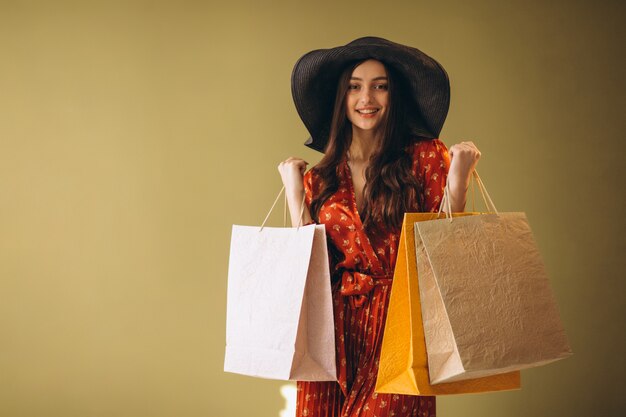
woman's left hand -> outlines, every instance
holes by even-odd
[[[472,174],[477,164],[481,154],[475,145],[470,141],[452,145],[449,150],[451,161],[447,179],[450,192],[450,196],[452,212],[463,212],[465,205],[467,192],[471,179]]]
[[[481,155],[481,153],[472,141],[465,141],[451,146],[449,150],[449,154],[451,158],[451,163],[449,171],[449,178],[452,177],[452,179],[468,185],[471,179],[471,175],[475,168]]]

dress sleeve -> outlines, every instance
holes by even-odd
[[[312,200],[312,178],[313,170],[311,169],[304,174],[303,182],[305,194],[305,202],[307,206],[309,208]]]
[[[422,188],[422,195],[420,195],[420,206],[422,212],[437,212],[441,203],[450,165],[450,157],[446,146],[439,138],[426,141],[420,142],[415,146],[414,161],[413,159],[415,173]]]
[[[306,207],[310,210],[310,206],[312,201],[313,195],[313,169],[311,169],[305,173],[303,180],[304,189],[305,193],[305,201]],[[315,221],[309,221],[303,225],[315,224]]]

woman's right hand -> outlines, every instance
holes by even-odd
[[[291,157],[281,162],[278,166],[282,181],[285,187],[285,191],[293,227],[297,226],[300,221],[300,214],[302,209],[302,225],[312,222],[309,211],[306,207],[302,208],[301,204],[305,193],[303,179],[308,163],[300,158],[294,157]]]
[[[306,171],[307,162],[300,158],[294,157],[290,157],[278,164],[278,169],[287,194],[298,195],[304,190],[303,183],[303,177]]]

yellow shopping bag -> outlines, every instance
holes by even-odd
[[[391,393],[415,395],[439,395],[473,393],[519,389],[521,387],[520,372],[517,371],[480,378],[431,385],[429,379],[427,357],[417,276],[414,226],[415,222],[445,218],[445,213],[406,213],[403,222],[388,311],[381,351],[377,381],[375,391],[381,393]],[[453,217],[480,214],[466,212],[462,213],[453,213]]]

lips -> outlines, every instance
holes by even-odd
[[[356,110],[359,114],[370,115],[368,114],[373,114],[379,111],[379,109],[377,108],[365,108],[361,109],[356,109]]]
[[[358,114],[360,118],[367,119],[373,118],[377,117],[377,114],[380,110],[380,108],[364,108],[362,109],[355,109],[356,113]]]

